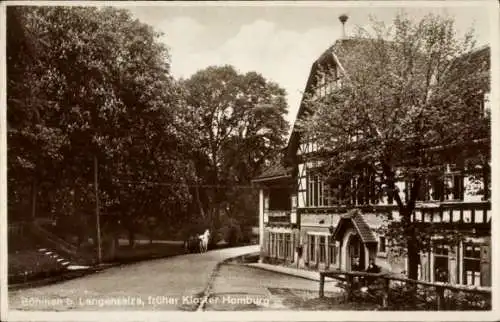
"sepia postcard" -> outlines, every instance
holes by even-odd
[[[498,117],[499,4],[494,1],[222,1],[218,2],[82,1],[6,1],[0,5],[2,53],[0,137],[1,197],[1,319],[5,321],[198,320],[231,321],[428,321],[493,321],[498,319],[498,227],[493,213],[498,196],[494,119]]]

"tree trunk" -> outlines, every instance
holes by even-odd
[[[128,230],[128,235],[129,247],[132,248],[135,246],[135,232],[133,228],[129,227]]]
[[[409,279],[414,280],[418,280],[419,251],[415,239],[415,233],[413,227],[411,227],[409,235],[407,241],[407,254],[408,270],[407,274]],[[409,286],[411,296],[409,300],[411,307],[416,307],[417,293],[418,289],[416,283],[409,283],[408,288]]]
[[[201,201],[199,193],[199,186],[197,185],[195,189],[195,194],[197,203],[199,208],[200,214],[202,218],[205,218],[205,212],[202,204]]]
[[[414,178],[409,200],[407,204],[404,219],[406,228],[407,236],[407,246],[408,268],[408,278],[418,280],[418,265],[420,261],[419,251],[420,251],[418,244],[416,233],[415,225],[412,221],[412,215],[415,209],[417,197],[422,183],[422,178],[418,176],[414,177]]]
[[[98,162],[97,157],[98,156],[94,155],[94,179],[95,201],[95,207],[96,223],[97,237],[96,241],[97,249],[97,253],[98,263],[101,263],[102,257],[101,241],[100,220],[100,208],[99,197],[98,174]]]
[[[408,262],[408,278],[418,280],[418,265],[420,260],[415,227],[411,217],[415,209],[416,201],[418,192],[420,189],[422,178],[417,175],[413,177],[413,184],[406,206],[402,201],[396,188],[395,183],[395,175],[388,163],[382,162],[383,169],[389,189],[389,193],[393,196],[398,206],[399,212],[405,228],[406,236],[406,246]]]
[[[108,256],[108,260],[114,260],[116,256],[116,244],[117,246],[116,238],[117,240],[116,235],[115,233],[111,233],[111,234],[109,237],[109,243]]]
[[[416,280],[418,280],[418,265],[420,261],[418,249],[415,244],[414,237],[409,237],[407,242],[407,246],[408,268],[408,278]]]
[[[118,233],[114,233],[113,237],[114,241],[114,249],[116,255],[116,249],[120,247],[119,240],[119,235]]]
[[[417,238],[415,228],[411,220],[411,216],[414,210],[415,206],[414,202],[410,202],[410,204],[406,206],[402,209],[400,209],[400,214],[402,215],[402,219],[404,228],[404,233],[406,238],[406,242],[407,264],[408,268],[407,275],[408,273],[408,278],[418,280],[418,265],[420,261],[419,250],[417,243]]]
[[[36,218],[36,206],[38,190],[37,180],[35,179],[33,179],[32,183],[32,187],[31,191],[32,195],[31,206],[31,216],[33,220]]]

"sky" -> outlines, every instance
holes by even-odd
[[[482,2],[443,3],[407,3],[413,7],[402,7],[401,3],[365,2],[350,3],[340,2],[316,2],[314,3],[259,3],[231,4],[183,3],[160,5],[152,4],[126,7],[139,20],[152,26],[164,34],[160,40],[168,46],[171,57],[171,71],[176,78],[187,78],[197,71],[212,65],[232,65],[240,72],[256,71],[267,79],[277,83],[286,90],[289,112],[286,118],[291,126],[294,122],[308,75],[313,61],[342,35],[342,26],[338,19],[340,14],[347,14],[349,18],[346,24],[346,36],[352,35],[356,26],[369,26],[371,15],[389,25],[398,12],[404,11],[413,18],[418,19],[431,12],[454,17],[457,29],[461,34],[472,27],[476,30],[478,45],[488,44],[492,35],[491,16]]]

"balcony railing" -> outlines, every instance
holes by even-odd
[[[487,224],[491,222],[491,202],[475,202],[471,203],[467,202],[440,202],[442,203],[430,204],[423,203],[421,204],[417,204],[415,211],[411,219],[416,222],[429,223],[447,223],[470,224]]]
[[[269,222],[272,223],[289,223],[290,221],[290,217],[291,211],[287,210],[269,210],[268,213]]]
[[[468,227],[489,227],[492,213],[491,208],[491,202],[487,201],[479,202],[467,202],[460,201],[456,202],[417,202],[414,213],[412,217],[412,221],[423,223],[455,224],[464,225]],[[391,213],[395,221],[400,219],[398,208],[396,204],[388,205],[375,204],[377,205],[349,205],[325,207],[310,207],[298,209],[300,213],[344,213],[354,208],[359,209],[366,213],[378,212],[379,213]]]

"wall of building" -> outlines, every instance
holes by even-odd
[[[421,254],[421,260],[420,279],[431,282],[445,282],[455,284],[481,286],[491,286],[491,237],[468,237],[457,245],[448,245],[441,247],[435,247],[427,252]],[[444,271],[444,275],[439,274]]]
[[[299,231],[297,228],[285,227],[265,227],[264,232],[264,241],[261,247],[261,259],[263,262],[288,265],[296,263],[296,248],[299,244]]]

